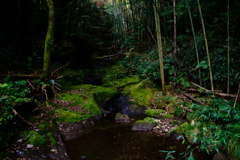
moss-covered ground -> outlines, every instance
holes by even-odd
[[[59,106],[50,111],[56,118],[55,119],[56,122],[72,122],[81,121],[93,116],[97,115],[102,113],[101,112],[100,108],[97,103],[97,102],[102,101],[107,101],[113,98],[118,94],[118,90],[115,88],[108,88],[99,86],[87,85],[81,85],[77,86],[72,86],[68,92],[62,93],[58,95],[57,99],[53,102]]]
[[[22,137],[25,139],[27,144],[32,144],[33,146],[54,146],[58,144],[58,139],[55,134],[59,132],[57,125],[58,122],[78,122],[86,119],[92,116],[101,114],[101,110],[97,103],[99,101],[107,101],[115,97],[118,93],[118,89],[114,88],[108,88],[99,86],[87,85],[80,85],[68,87],[68,90],[64,92],[57,95],[55,99],[50,102],[48,108],[42,114],[45,118],[39,118],[36,128],[33,130],[28,130],[22,133]],[[31,150],[25,152],[27,153],[31,153]],[[47,148],[43,147],[41,148]]]

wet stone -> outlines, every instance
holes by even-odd
[[[131,123],[131,121],[128,115],[122,114],[123,113],[118,113],[114,116],[116,117],[114,118],[116,123]]]

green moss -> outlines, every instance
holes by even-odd
[[[165,86],[166,91],[168,91],[172,89],[172,86],[170,85],[165,85]]]
[[[189,123],[187,122],[184,123],[178,127],[176,127],[176,128],[172,130],[167,133],[168,134],[170,135],[172,133],[176,133],[180,135],[181,135],[185,134],[183,133],[187,131],[189,127]]]
[[[138,105],[142,105],[146,106],[151,107],[149,100],[154,96],[154,92],[156,91],[150,88],[145,88],[145,83],[143,82],[141,82],[133,85],[129,85],[124,88],[124,92],[122,93],[127,96],[128,96],[134,100],[134,102],[140,104]]]
[[[58,99],[68,102],[63,103],[63,106],[59,107],[58,108],[51,111],[55,116],[56,117],[55,121],[60,122],[74,122],[84,120],[92,116],[99,115],[101,112],[100,107],[99,109],[98,103],[103,101],[107,101],[115,97],[118,93],[118,92],[117,88],[108,88],[100,86],[86,85],[80,85],[76,86],[72,86],[70,91],[66,93],[60,93]],[[75,107],[72,110],[71,107]]]
[[[130,107],[134,108],[138,108],[138,106],[137,105],[133,105]]]
[[[65,108],[60,108],[62,109],[56,109],[51,111],[54,116],[56,116],[55,121],[58,122],[72,122],[81,121],[86,119],[92,116],[94,116],[94,114],[88,113],[86,113],[74,111],[69,110]],[[99,112],[100,114],[100,111]]]
[[[160,109],[147,109],[146,111],[145,109],[145,114],[148,116],[153,117],[160,114],[164,112],[164,110]]]
[[[46,143],[46,141],[39,133],[35,131],[29,130],[30,131],[25,131],[22,136],[27,140],[27,143],[32,144],[35,146],[40,146]]]
[[[161,116],[168,118],[173,118],[175,116],[172,114],[166,114]]]
[[[134,123],[147,123],[152,122],[156,123],[157,122],[153,119],[149,117],[147,117],[143,120],[139,120]]]
[[[128,78],[122,79],[118,81],[112,81],[104,83],[103,86],[108,87],[123,87],[127,85],[136,83],[140,82],[140,79],[137,77],[132,77]]]
[[[78,106],[82,110],[84,110],[94,115],[101,113],[101,112],[97,104],[92,95],[91,96],[78,94],[76,93],[64,93],[59,95],[61,96],[60,99],[66,101],[67,101],[71,103],[70,106],[74,107]]]
[[[54,132],[58,131],[58,130],[55,124],[51,123],[48,121],[44,121],[40,123],[37,128],[40,130],[38,132],[41,134],[43,134],[47,132]]]
[[[57,144],[57,142],[51,132],[49,132],[46,134],[46,138],[50,141],[52,147],[53,146]]]
[[[157,122],[155,120],[149,117],[147,117],[142,121],[149,122]]]

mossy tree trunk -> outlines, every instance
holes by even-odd
[[[156,27],[157,39],[158,51],[159,55],[160,71],[161,78],[162,90],[164,95],[166,94],[165,85],[164,71],[163,56],[163,51],[162,44],[161,35],[160,18],[158,10],[159,12],[159,4],[158,0],[155,0],[153,5],[154,11],[155,23]]]
[[[54,41],[54,32],[55,14],[55,9],[54,5],[53,0],[47,0],[47,4],[49,9],[48,26],[46,38],[45,42],[44,53],[43,71],[42,79],[43,78],[45,80],[49,80],[50,78],[50,72],[51,54]]]

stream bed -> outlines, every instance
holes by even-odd
[[[165,137],[151,132],[135,132],[131,130],[132,124],[118,124],[114,122],[113,117],[107,117],[97,123],[93,128],[83,131],[79,136],[79,138],[66,141],[65,142],[68,151],[68,155],[74,160],[79,160],[83,159],[90,160],[127,160],[131,159],[148,160],[165,160],[166,153],[160,151],[176,151],[176,154],[173,154],[177,160],[186,158],[179,156],[179,153],[186,152],[187,145],[182,145],[182,141]],[[194,156],[195,160],[210,160],[211,158],[204,152],[195,151]]]

